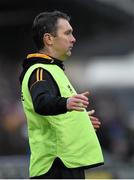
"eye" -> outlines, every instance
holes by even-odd
[[[72,30],[69,30],[64,33],[67,35],[72,35]]]

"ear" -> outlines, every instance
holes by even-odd
[[[53,41],[53,36],[49,33],[45,33],[43,37],[43,40],[44,44],[48,45],[52,45]]]

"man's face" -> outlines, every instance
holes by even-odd
[[[71,55],[71,51],[76,40],[73,35],[73,33],[72,35],[73,30],[71,26],[67,20],[60,18],[57,23],[57,30],[56,35],[53,40],[53,49],[56,53],[57,57],[58,58],[62,60],[63,60],[67,57]]]

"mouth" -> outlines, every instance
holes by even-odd
[[[70,49],[68,50],[72,50],[73,46],[72,46],[68,48]]]

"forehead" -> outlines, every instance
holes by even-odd
[[[59,20],[58,18],[57,25],[57,29],[58,31],[63,30],[64,31],[68,30],[72,30],[72,27],[69,22],[65,19],[60,18]]]

